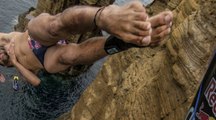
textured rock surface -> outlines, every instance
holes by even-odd
[[[156,0],[148,10],[151,15],[155,14],[167,8],[173,11],[175,16],[173,25],[172,32],[166,43],[156,48],[134,49],[109,57],[97,77],[84,93],[71,112],[69,112],[58,119],[75,120],[121,120],[125,119],[148,120],[183,120],[195,94],[201,79],[204,74],[208,64],[208,60],[213,51],[216,47],[216,25],[215,21],[216,17],[216,0]],[[110,0],[105,1],[101,0],[53,0],[39,0],[37,8],[33,13],[34,16],[42,12],[48,12],[54,14],[59,12],[71,5],[78,4],[102,5],[114,2]],[[77,35],[72,37],[74,42],[87,37],[84,35]],[[94,36],[95,34],[88,33],[89,36]]]
[[[148,48],[144,49],[131,49],[130,51],[121,53],[113,56],[108,59],[96,79],[83,94],[79,101],[65,119],[78,120],[125,120],[129,119],[144,120],[183,120],[195,94],[201,79],[204,74],[208,64],[208,61],[212,52],[216,47],[216,25],[215,21],[216,17],[216,0],[172,0],[168,1],[162,0],[154,2],[150,10],[152,14],[159,12],[165,7],[172,10],[175,16],[173,28],[172,32],[165,45],[152,49]]]

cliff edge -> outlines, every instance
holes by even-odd
[[[167,39],[165,44],[157,48],[134,49],[115,55],[109,57],[95,80],[86,90],[78,102],[67,116],[62,116],[62,119],[81,120],[127,120],[131,119],[138,120],[183,120],[185,117],[191,103],[209,62],[209,59],[216,47],[216,23],[214,22],[216,17],[216,2],[213,0],[160,0],[154,2],[149,11],[153,14],[163,10],[166,7],[173,11],[175,16],[171,35]]]
[[[173,11],[174,15],[174,20],[171,34],[166,39],[164,44],[156,48],[132,49],[109,57],[106,61],[97,77],[89,87],[85,91],[71,111],[59,118],[61,120],[65,119],[70,120],[127,120],[131,119],[140,120],[183,120],[185,117],[189,107],[190,106],[207,67],[211,56],[214,49],[216,49],[216,25],[215,21],[216,17],[216,4],[215,0],[156,0],[148,9],[149,14],[153,15],[165,9],[169,9]],[[39,0],[37,8],[32,14],[36,15],[42,12],[47,12],[55,14],[72,5],[79,4],[88,4],[96,6],[106,5],[112,3],[114,0],[107,0],[103,1],[99,0],[60,0],[56,1],[46,0]],[[87,35],[77,35],[73,37],[73,43],[95,35],[98,32],[93,31],[93,33],[87,33]]]

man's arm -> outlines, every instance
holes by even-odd
[[[40,83],[40,79],[33,73],[21,65],[21,64],[17,62],[12,64],[14,64],[14,65],[17,69],[23,76],[25,79],[26,77],[26,81],[34,86],[38,86]]]
[[[75,65],[82,65],[91,64],[96,61],[108,55],[114,54],[128,49],[134,47],[139,47],[133,44],[127,43],[122,40],[112,36],[111,36],[106,39],[105,37],[94,37],[87,40],[79,44],[77,44],[71,43],[64,46],[54,46],[48,49],[46,53],[44,64],[45,69],[50,73],[55,73],[66,70],[69,67]]]
[[[53,16],[47,13],[43,13],[31,20],[28,25],[28,31],[31,37],[38,41],[42,44],[48,46],[55,44],[57,42],[62,39],[65,39],[72,34],[83,33],[92,30],[94,26],[93,21],[96,12],[99,8],[87,6],[75,6],[67,9],[63,11],[63,12]]]
[[[8,49],[9,50],[6,50],[8,54],[10,57],[10,59],[12,63],[22,75],[26,78],[27,82],[28,82],[34,86],[38,86],[40,83],[40,79],[33,73],[29,70],[27,69],[17,61],[16,57],[14,53],[14,40],[12,40]]]

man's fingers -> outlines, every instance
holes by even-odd
[[[140,1],[136,0],[135,0],[131,2],[126,6],[130,9],[132,9],[137,12],[146,12],[145,8],[144,8],[142,3]]]
[[[133,35],[145,37],[146,36],[150,36],[152,33],[152,29],[151,29],[147,31],[146,29],[146,31],[134,28],[130,30],[134,30],[131,32]]]
[[[9,47],[7,51],[7,54],[10,55],[14,54],[14,46],[15,48],[14,40],[11,40],[10,46]]]
[[[151,29],[151,23],[149,22],[138,21],[134,21],[134,27],[135,27],[142,30],[147,30]]]
[[[119,37],[124,40],[124,41],[128,43],[132,43],[137,45],[141,43],[139,42],[144,38],[142,36],[138,36],[130,33],[126,34],[122,34],[124,35]]]
[[[169,28],[165,30],[164,31],[157,35],[152,36],[152,43],[160,41],[163,39],[164,39],[164,37],[170,33],[171,29],[172,28]]]
[[[153,31],[151,35],[154,36],[159,34],[169,28],[169,26],[168,25],[164,25],[153,29]]]
[[[134,20],[141,21],[142,21],[142,22],[147,20],[148,18],[148,14],[145,12],[134,12],[133,17],[134,15]]]
[[[163,12],[158,14],[154,16],[149,18],[150,23],[151,21],[151,26],[154,27],[158,27],[156,26],[163,25],[168,24],[168,25],[172,22],[173,16],[172,12],[170,11],[165,11]]]
[[[148,46],[151,42],[151,36],[147,36],[143,38],[141,44],[143,46]]]
[[[11,41],[13,44],[15,40],[13,39],[11,39]]]
[[[151,36],[150,35],[144,36],[138,36],[133,34],[129,34],[129,33],[125,35],[123,35],[125,36],[120,38],[123,39],[125,42],[134,44],[140,46],[148,46],[151,42]]]

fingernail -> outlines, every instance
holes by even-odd
[[[147,25],[146,30],[147,28],[147,30],[151,28],[151,24],[150,21]]]
[[[149,31],[149,35],[151,35],[152,31],[152,27]]]
[[[171,32],[171,28],[168,28],[168,33],[170,33]]]
[[[146,14],[145,13],[143,18],[145,21],[148,20],[148,15]]]
[[[166,21],[167,23],[171,21],[171,17],[168,15],[166,15],[164,19],[165,19],[165,23]]]
[[[172,26],[172,22],[170,22],[169,26],[171,27]]]
[[[143,38],[142,43],[144,45],[149,45],[151,40],[151,37],[149,36],[147,36]]]

